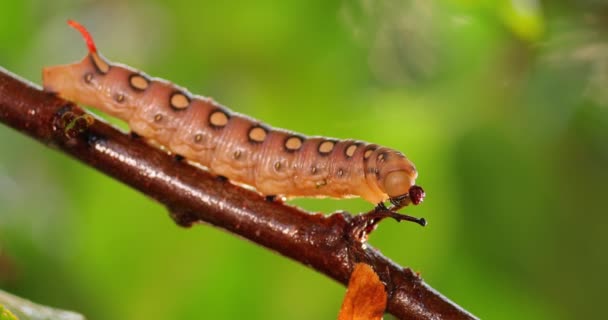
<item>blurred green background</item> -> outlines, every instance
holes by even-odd
[[[423,205],[405,211],[430,220],[427,228],[384,221],[369,241],[392,259],[419,272],[429,284],[468,310],[485,319],[600,319],[608,285],[607,272],[608,90],[608,5],[601,1],[557,1],[521,0],[485,1],[364,0],[342,1],[197,1],[0,1],[0,65],[39,84],[41,67],[77,61],[87,52],[79,34],[64,23],[70,17],[89,27],[105,57],[167,79],[273,125],[305,133],[373,141],[402,151],[416,163],[427,198]],[[330,319],[336,316],[345,290],[341,285],[305,267],[213,227],[177,228],[159,204],[87,167],[0,125],[0,288],[44,304],[81,312],[91,319]],[[325,212],[341,209],[360,212],[371,208],[363,200],[294,200],[295,205]]]

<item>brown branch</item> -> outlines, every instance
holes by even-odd
[[[388,295],[388,311],[401,319],[475,319],[475,317],[446,298],[429,286],[412,270],[398,266],[369,245],[364,245],[353,231],[356,219],[348,213],[335,213],[329,216],[306,212],[280,203],[267,201],[257,193],[243,189],[175,158],[141,140],[121,132],[107,124],[90,116],[74,104],[42,91],[37,86],[20,79],[0,68],[0,121],[48,146],[54,147],[157,200],[168,208],[176,222],[186,226],[194,222],[205,222],[219,227],[241,236],[313,268],[344,284],[348,283],[349,277],[356,262],[363,262],[373,266],[386,286]]]

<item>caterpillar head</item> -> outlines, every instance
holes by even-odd
[[[387,174],[386,175],[381,183],[381,186],[387,195],[391,198],[398,197],[408,193],[410,189],[414,184],[415,179],[416,175],[416,171],[406,170],[408,169],[399,170],[393,171]]]
[[[424,194],[421,188],[415,185],[415,181],[418,175],[417,171],[413,163],[402,154],[398,152],[390,150],[377,150],[375,158],[375,163],[370,164],[376,173],[377,177],[377,185],[388,197],[392,201],[409,197],[413,204],[418,204],[423,200]]]

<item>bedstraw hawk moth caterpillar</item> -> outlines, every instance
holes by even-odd
[[[70,20],[68,24],[81,32],[88,46],[88,54],[82,61],[71,64],[43,68],[43,85],[45,90],[56,93],[63,98],[96,108],[108,114],[126,121],[134,133],[161,145],[173,153],[205,167],[214,174],[226,177],[234,182],[251,186],[264,195],[277,195],[289,197],[327,197],[342,198],[359,196],[372,203],[381,204],[389,199],[394,205],[392,211],[410,202],[417,204],[422,201],[424,194],[421,188],[414,185],[417,174],[414,164],[400,152],[377,145],[355,140],[341,140],[323,137],[309,137],[282,129],[276,129],[249,117],[232,111],[209,98],[192,94],[185,89],[127,66],[110,62],[99,53],[89,32],[77,22]]]

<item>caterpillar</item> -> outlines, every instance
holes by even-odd
[[[80,62],[64,65],[45,67],[43,71],[43,90],[58,94],[62,98],[93,107],[127,122],[134,133],[164,147],[173,153],[205,167],[214,174],[225,177],[234,182],[251,186],[265,196],[306,197],[325,197],[342,198],[358,196],[374,204],[384,207],[383,203],[388,200],[398,209],[410,202],[416,204],[420,203],[425,195],[422,189],[414,184],[418,174],[414,164],[400,152],[374,144],[356,140],[341,140],[317,136],[309,137],[286,130],[273,128],[257,120],[232,111],[209,98],[192,94],[186,89],[159,78],[153,78],[131,67],[110,62],[98,52],[93,38],[84,26],[72,20],[68,20],[68,24],[80,32],[88,48],[88,53]]]

